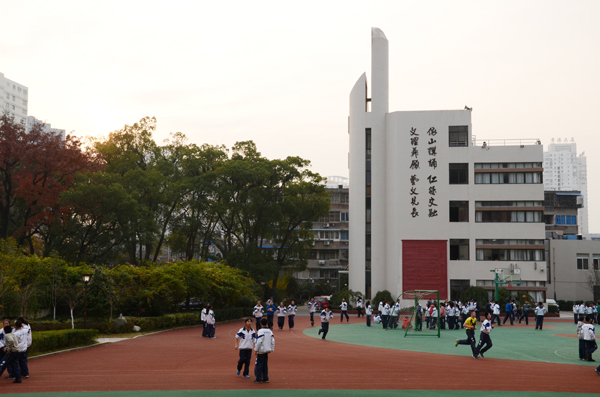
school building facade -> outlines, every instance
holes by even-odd
[[[349,171],[351,180],[349,234],[350,259],[349,266],[349,287],[372,298],[377,291],[388,290],[395,296],[410,290],[439,290],[441,299],[456,298],[460,292],[471,285],[493,290],[494,268],[519,268],[523,284],[512,289],[529,291],[537,300],[545,299],[546,288],[545,231],[543,214],[544,188],[542,177],[543,149],[538,140],[499,141],[476,139],[471,122],[471,110],[389,111],[389,83],[388,40],[380,29],[372,28],[372,75],[368,86],[366,73],[359,77],[350,94],[349,135],[350,142]]]

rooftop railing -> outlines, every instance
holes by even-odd
[[[510,146],[541,145],[541,140],[533,138],[517,139],[477,139],[474,134],[472,137],[472,146],[479,146],[483,147],[496,146]]]

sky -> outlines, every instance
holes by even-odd
[[[595,171],[600,166],[597,116],[600,103],[600,1],[515,1],[491,2],[469,1],[196,1],[77,1],[0,0],[0,70],[7,78],[29,87],[29,114],[79,136],[102,136],[151,115],[159,121],[154,139],[161,144],[172,132],[183,132],[191,143],[232,146],[237,141],[253,140],[262,154],[271,159],[298,156],[312,161],[312,170],[324,176],[348,176],[348,96],[353,85],[364,71],[370,77],[371,26],[381,28],[390,42],[390,111],[473,108],[472,126],[477,139],[539,138],[545,146],[554,138],[574,138],[580,152],[587,152],[590,232],[600,232],[600,175]]]

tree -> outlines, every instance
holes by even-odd
[[[21,255],[14,260],[15,271],[13,277],[13,289],[21,307],[21,316],[27,317],[28,313],[28,305],[33,296],[37,293],[43,281],[43,276],[47,271],[47,262],[34,255],[25,256]]]
[[[4,303],[7,296],[13,292],[14,275],[18,265],[18,260],[22,255],[19,251],[16,242],[12,238],[8,239],[0,239],[0,302],[4,313]]]
[[[63,141],[62,136],[43,132],[42,124],[35,124],[28,133],[24,125],[15,123],[14,118],[5,113],[0,118],[0,238],[15,237],[19,245],[28,244],[33,254],[33,246],[32,237],[37,234],[42,236],[51,224],[63,214],[64,208],[59,204],[60,194],[69,189],[76,174],[98,169],[99,165],[92,153],[82,151],[80,141],[69,134]]]
[[[82,265],[80,266],[71,266],[66,268],[64,276],[61,283],[61,296],[69,306],[72,324],[72,328],[74,329],[74,309],[80,302],[81,296],[84,292],[85,285],[84,285],[82,277],[83,274],[93,273],[93,269],[86,265]]]
[[[49,293],[50,299],[53,309],[53,319],[56,320],[56,308],[60,299],[61,287],[62,282],[66,275],[66,269],[67,265],[66,262],[58,258],[50,257],[52,258],[46,258],[46,269],[44,282]]]

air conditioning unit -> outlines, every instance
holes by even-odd
[[[329,228],[330,224],[328,223],[326,223],[322,226],[325,228]]]
[[[319,265],[325,265],[325,261],[323,260],[319,260]]]
[[[513,270],[513,273],[516,274],[520,274],[521,272],[521,270],[520,269],[515,267]]]
[[[325,246],[329,246],[331,243],[331,241],[325,241],[324,244]]]

